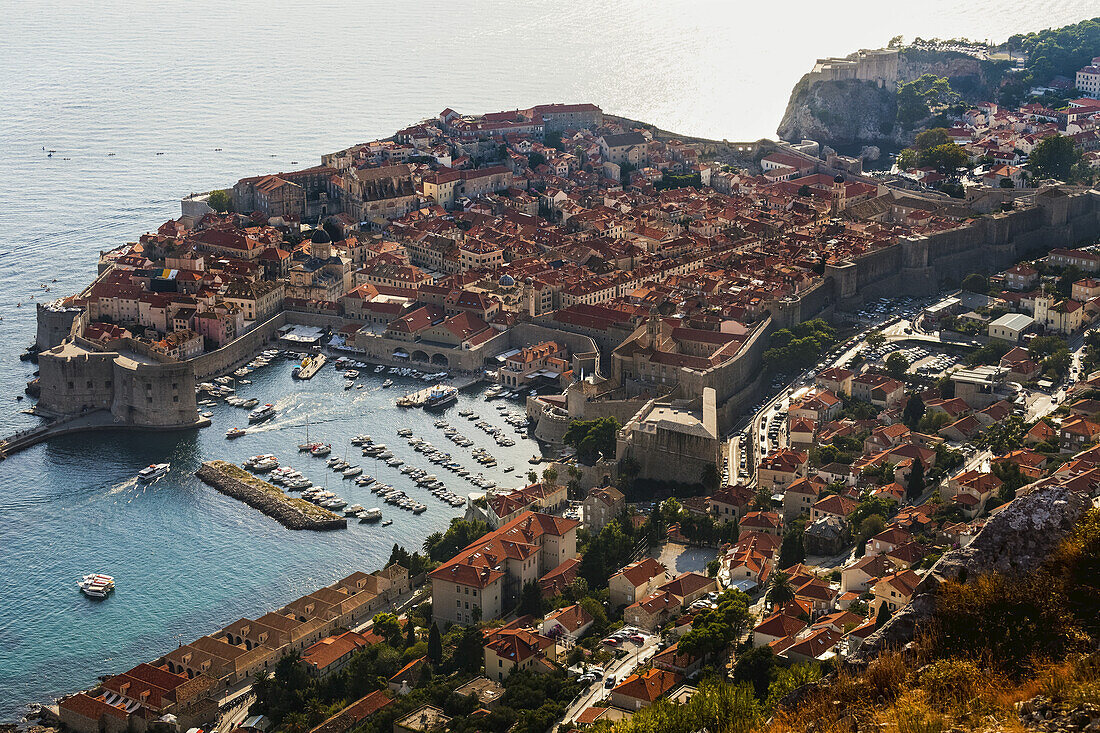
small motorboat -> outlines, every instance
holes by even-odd
[[[245,429],[237,427],[227,429],[226,436],[227,439],[234,439],[243,436],[248,432]]]
[[[144,482],[150,482],[168,473],[170,467],[170,463],[159,463],[153,464],[139,471],[137,475],[138,479]]]

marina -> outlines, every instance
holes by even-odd
[[[251,367],[248,376],[208,382],[219,394],[203,391],[212,428],[172,433],[143,433],[141,442],[125,431],[65,435],[8,458],[2,466],[13,477],[11,510],[34,518],[36,533],[16,533],[15,524],[0,530],[9,534],[9,562],[28,569],[25,582],[12,590],[7,599],[37,619],[34,627],[17,625],[10,630],[11,652],[2,667],[29,683],[19,700],[39,699],[78,688],[100,672],[144,660],[149,647],[171,648],[178,634],[217,626],[253,612],[258,604],[281,603],[332,581],[359,567],[381,565],[396,542],[412,551],[432,532],[445,530],[452,518],[464,515],[468,493],[483,491],[472,478],[507,488],[523,485],[527,459],[539,449],[531,439],[517,434],[496,405],[507,404],[512,415],[523,413],[523,403],[498,398],[487,404],[473,378],[460,376],[444,382],[461,388],[455,402],[437,410],[395,408],[394,396],[431,387],[423,379],[371,366],[335,368],[332,360],[310,380],[292,380],[291,371],[301,360],[275,355]],[[291,531],[238,500],[209,488],[194,475],[204,461],[219,459],[241,466],[250,456],[275,455],[279,464],[259,476],[285,494],[300,497],[304,491],[275,483],[277,469],[291,467],[313,484],[338,496],[348,504],[336,512],[348,528],[329,532]],[[120,587],[104,600],[92,599],[72,585],[89,572],[110,573]],[[276,416],[248,426],[247,410],[228,401],[232,397],[275,405]],[[505,447],[457,413],[467,409],[515,439],[516,446]],[[434,475],[458,501],[453,505],[403,471],[408,465]],[[410,439],[419,439],[450,455],[461,468],[451,471],[408,444]],[[361,433],[386,446],[387,459],[370,458],[350,441]],[[183,566],[206,579],[201,588],[163,585]],[[406,509],[379,498],[380,484],[402,492],[425,510]],[[345,456],[363,472],[346,480],[326,465],[329,458]],[[49,639],[63,659],[22,654],[39,637]],[[148,483],[137,480],[137,471],[154,463],[171,463],[168,473]],[[67,551],[57,556],[46,544],[48,536],[66,536]],[[361,389],[342,390],[345,370],[358,370]],[[485,450],[497,460],[496,467],[478,462],[473,450]],[[356,503],[365,509],[358,519],[345,514]],[[455,432],[449,437],[435,422],[444,421]],[[53,510],[60,501],[71,510],[63,515]],[[238,437],[226,439],[230,428],[241,428]],[[50,679],[48,689],[28,681]],[[73,523],[73,511],[84,519]]]

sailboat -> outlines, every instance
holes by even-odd
[[[309,439],[308,421],[308,417],[307,415],[305,425],[305,442],[298,445],[298,451],[303,452],[310,451],[313,447],[313,443],[311,443]]]

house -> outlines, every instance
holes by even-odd
[[[804,544],[807,553],[813,555],[838,555],[851,544],[851,532],[848,519],[833,515],[827,515],[819,518],[806,525],[804,532]]]
[[[301,655],[301,662],[311,676],[323,679],[336,673],[343,669],[356,651],[366,647],[370,644],[364,636],[351,631],[335,636],[329,636],[315,643],[303,651]]]
[[[680,614],[683,608],[682,600],[670,592],[658,589],[625,608],[623,614],[624,623],[649,631],[653,631],[659,628],[674,617]]]
[[[766,456],[759,464],[757,482],[760,488],[776,493],[783,490],[797,479],[805,477],[808,463],[808,452],[789,449],[781,449]]]
[[[747,513],[752,501],[755,497],[755,492],[750,487],[739,484],[724,486],[712,494],[707,501],[709,514],[717,521],[722,523],[735,522]]]
[[[805,418],[797,418],[790,421],[789,434],[788,432],[790,447],[801,450],[807,450],[815,445],[816,423],[812,420]]]
[[[841,569],[841,585],[840,589],[842,593],[862,593],[868,591],[876,580],[893,570],[891,563],[884,555],[866,555],[854,563]]]
[[[703,661],[703,656],[690,654],[679,649],[677,641],[652,657],[651,662],[654,667],[678,674],[685,677],[689,677],[701,669]]]
[[[1012,290],[1019,291],[1029,290],[1038,282],[1039,274],[1038,270],[1031,266],[1025,263],[1020,263],[1007,270],[1005,274],[1005,282],[1007,287]]]
[[[766,618],[753,628],[752,644],[756,647],[765,646],[775,641],[794,636],[807,627],[806,622],[793,616],[788,615],[782,611],[777,611]]]
[[[815,476],[810,478],[799,478],[785,488],[783,499],[783,519],[786,524],[805,514],[809,514],[812,506],[817,500],[826,485],[819,477]]]
[[[888,553],[902,545],[912,541],[912,534],[897,527],[888,527],[883,531],[867,540],[864,554],[868,556]]]
[[[390,690],[401,696],[411,695],[413,688],[419,685],[428,669],[427,657],[420,657],[410,661],[390,677],[387,685]]]
[[[792,404],[789,409],[788,418],[791,423],[798,419],[806,419],[819,424],[831,421],[838,415],[843,408],[843,402],[830,391],[822,391],[815,394],[811,394]]]
[[[576,556],[576,530],[580,522],[537,512],[526,511],[498,529],[486,535],[431,572],[433,614],[439,621],[463,624],[474,623],[478,618],[488,619],[497,618],[516,603],[520,589],[528,582],[537,582],[540,576],[558,567],[565,561]]]
[[[554,639],[524,629],[510,628],[510,625],[487,631],[483,644],[485,672],[486,676],[499,682],[503,680],[512,672],[518,670],[549,671],[543,659],[545,651],[554,646]]]
[[[590,533],[597,533],[609,522],[623,511],[625,504],[625,495],[620,491],[611,487],[597,487],[591,489],[582,504],[582,520],[585,527]]]
[[[859,506],[859,502],[853,499],[835,494],[822,497],[811,506],[810,515],[811,521],[816,521],[827,516],[835,516],[845,520]]]
[[[1062,448],[1062,452],[1075,452],[1096,441],[1097,437],[1100,433],[1100,425],[1089,420],[1080,417],[1076,418],[1067,418],[1059,428],[1058,435]]]
[[[799,639],[785,649],[780,655],[796,663],[805,663],[823,660],[833,655],[837,645],[843,637],[842,633],[829,627],[824,627],[814,631],[807,636]]]
[[[890,611],[894,612],[909,603],[916,588],[920,581],[920,577],[911,570],[906,569],[889,573],[875,582],[871,589],[874,596],[872,603],[872,612],[877,614],[882,605],[886,605]]]
[[[630,564],[609,578],[609,601],[612,609],[629,605],[653,592],[656,588],[670,579],[666,569],[663,565],[653,558],[647,558]]]
[[[873,373],[865,373],[853,378],[852,383],[852,397],[867,402],[884,409],[889,409],[901,404],[905,397],[904,384],[885,375]]]
[[[757,533],[773,535],[778,538],[782,535],[783,522],[778,512],[764,511],[753,511],[745,515],[739,526],[741,533]]]
[[[548,614],[540,627],[540,634],[552,639],[557,639],[564,636],[579,638],[585,634],[594,622],[594,618],[579,604],[574,604]]]
[[[345,707],[312,729],[309,733],[351,733],[361,727],[369,718],[395,702],[384,690],[376,690]]]
[[[815,374],[815,384],[832,393],[838,395],[850,395],[854,373],[850,370],[839,367],[830,367]]]
[[[661,697],[676,688],[683,680],[683,675],[654,667],[643,672],[630,675],[612,689],[611,698],[612,704],[627,710],[633,711],[649,706]]]
[[[1053,443],[1059,436],[1052,427],[1044,421],[1040,420],[1025,434],[1024,439],[1025,445],[1032,446],[1042,443]]]
[[[505,690],[500,684],[484,676],[480,676],[454,690],[456,695],[475,699],[480,707],[492,711],[498,707]]]

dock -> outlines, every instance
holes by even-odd
[[[347,528],[346,518],[297,497],[286,496],[280,489],[227,461],[205,461],[196,473],[198,478],[220,492],[245,503],[277,521],[289,529],[322,531]]]
[[[395,404],[400,407],[422,407],[425,403],[429,394],[437,385],[433,384],[414,392],[395,399]],[[444,382],[448,385],[460,390],[466,389],[480,382],[480,379],[472,376],[461,376]]]
[[[311,379],[327,362],[327,357],[323,354],[314,354],[302,362],[304,366],[300,366],[298,371],[294,375],[296,379],[305,380]]]

